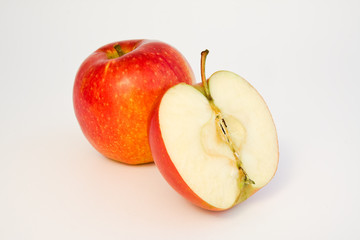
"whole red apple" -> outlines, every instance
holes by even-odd
[[[76,116],[84,134],[91,144],[101,153],[111,159],[129,164],[141,164],[153,161],[148,141],[148,124],[149,116],[158,97],[164,93],[168,88],[181,82],[189,84],[194,83],[194,75],[186,59],[174,48],[163,42],[147,40],[128,40],[113,43],[103,46],[90,55],[81,65],[76,76],[73,91],[73,102]]]

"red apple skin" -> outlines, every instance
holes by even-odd
[[[81,65],[76,76],[73,91],[73,102],[76,117],[85,136],[95,149],[110,159],[129,164],[141,164],[153,161],[148,141],[148,129],[149,116],[158,97],[164,93],[168,88],[181,82],[191,84],[195,82],[194,74],[185,58],[174,48],[163,42],[146,40],[130,40],[111,43],[100,48],[90,55]],[[115,45],[119,45],[125,54],[121,56],[116,55]]]

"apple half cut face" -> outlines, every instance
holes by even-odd
[[[211,210],[225,210],[245,200],[250,196],[269,182],[276,172],[278,161],[278,145],[276,129],[267,105],[257,91],[243,78],[231,72],[225,71],[220,71],[213,74],[207,81],[210,99],[204,93],[204,89],[181,83],[169,89],[164,95],[159,103],[157,116],[153,118],[150,128],[150,144],[156,164],[165,178],[176,190],[195,204]]]

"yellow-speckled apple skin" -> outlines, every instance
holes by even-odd
[[[128,40],[109,44],[102,47],[89,56],[81,65],[76,76],[73,91],[73,103],[76,116],[84,134],[91,144],[101,153],[110,159],[129,164],[140,164],[154,161],[150,151],[147,131],[150,112],[152,111],[154,103],[168,88],[181,82],[190,84],[194,83],[194,75],[185,58],[174,48],[162,42],[145,40]],[[119,57],[112,57],[117,54],[114,45],[119,45],[125,54]]]

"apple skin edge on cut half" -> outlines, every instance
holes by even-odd
[[[202,85],[189,85],[185,83],[177,84],[166,91],[153,112],[149,126],[149,142],[153,158],[159,170],[166,180],[177,192],[197,206],[210,210],[219,211],[228,209],[247,199],[271,180],[277,169],[279,155],[277,133],[270,111],[260,94],[243,78],[229,71],[217,71],[207,81],[205,77],[205,61],[208,51],[202,51],[201,64]]]

